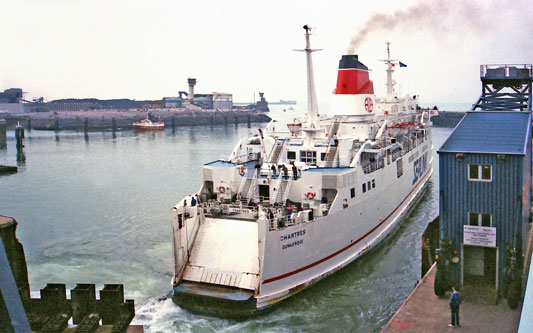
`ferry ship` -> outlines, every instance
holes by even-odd
[[[254,135],[240,140],[227,159],[207,163],[203,168],[203,180],[199,193],[185,198],[172,208],[171,224],[173,239],[174,272],[172,280],[173,302],[193,312],[217,316],[238,317],[250,315],[267,309],[342,268],[374,248],[396,229],[422,195],[432,174],[432,152],[430,112],[419,107],[417,96],[397,98],[394,93],[393,73],[396,61],[391,59],[387,43],[387,97],[376,99],[368,68],[354,55],[343,55],[339,64],[338,76],[329,113],[318,113],[314,83],[310,43],[310,28],[305,25],[308,90],[308,110],[306,119],[283,126],[274,120]]]

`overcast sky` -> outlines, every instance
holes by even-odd
[[[223,92],[233,93],[235,102],[251,101],[255,92],[264,91],[268,100],[295,99],[302,103],[306,101],[305,57],[303,53],[291,51],[305,46],[303,24],[316,27],[311,46],[325,50],[313,54],[318,102],[327,102],[335,85],[338,61],[353,43],[360,60],[373,70],[371,74],[377,96],[386,94],[384,65],[377,60],[386,58],[386,41],[390,41],[392,56],[409,66],[396,71],[397,88],[403,94],[419,94],[422,102],[474,102],[480,94],[479,65],[489,63],[533,63],[533,2],[526,0],[479,1],[475,0],[422,1],[410,0],[337,1],[333,0],[281,1],[195,1],[39,0],[0,0],[2,48],[0,54],[0,91],[14,86],[23,88],[28,99],[43,96],[47,100],[70,97],[153,99],[177,95],[180,90],[187,91],[187,77],[197,78],[196,93]]]

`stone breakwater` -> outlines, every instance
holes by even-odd
[[[449,111],[439,111],[438,115],[431,118],[432,124],[433,122],[433,127],[439,127],[454,128],[459,122],[463,117],[465,114],[465,112]]]
[[[127,130],[131,129],[133,123],[147,118],[148,114],[159,117],[165,124],[166,128],[193,126],[218,125],[227,125],[243,123],[269,122],[271,119],[266,114],[248,111],[213,112],[191,111],[152,111],[148,112],[132,111],[109,111],[69,111],[36,113],[14,114],[2,116],[6,119],[8,128],[13,128],[18,122],[28,129],[67,130],[87,130],[91,131],[108,130]]]

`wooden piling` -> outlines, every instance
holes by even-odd
[[[7,142],[6,131],[7,127],[6,122],[4,119],[0,119],[0,149],[5,149],[7,146]]]

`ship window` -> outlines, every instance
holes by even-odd
[[[364,194],[366,191],[366,183],[363,183],[362,186],[362,190]]]
[[[367,184],[367,189],[370,190],[371,188],[371,181],[368,181]]]
[[[321,155],[320,160],[323,161],[325,160],[326,153],[321,153]]]
[[[469,219],[468,224],[470,225],[487,227],[491,227],[492,225],[492,215],[490,214],[474,213],[470,212],[468,215]]]
[[[372,179],[372,188],[375,188],[375,179]]]
[[[300,151],[300,161],[303,162],[311,164],[314,163],[316,164],[316,155],[317,155],[316,151]]]
[[[351,188],[350,192],[351,194],[351,198],[354,198],[355,196],[355,188]]]
[[[491,165],[484,165],[470,164],[472,165],[468,165],[468,180],[471,181],[483,181],[488,182],[492,181],[492,169]]]
[[[294,151],[287,151],[287,159],[291,160],[295,160],[296,158],[296,152]]]

